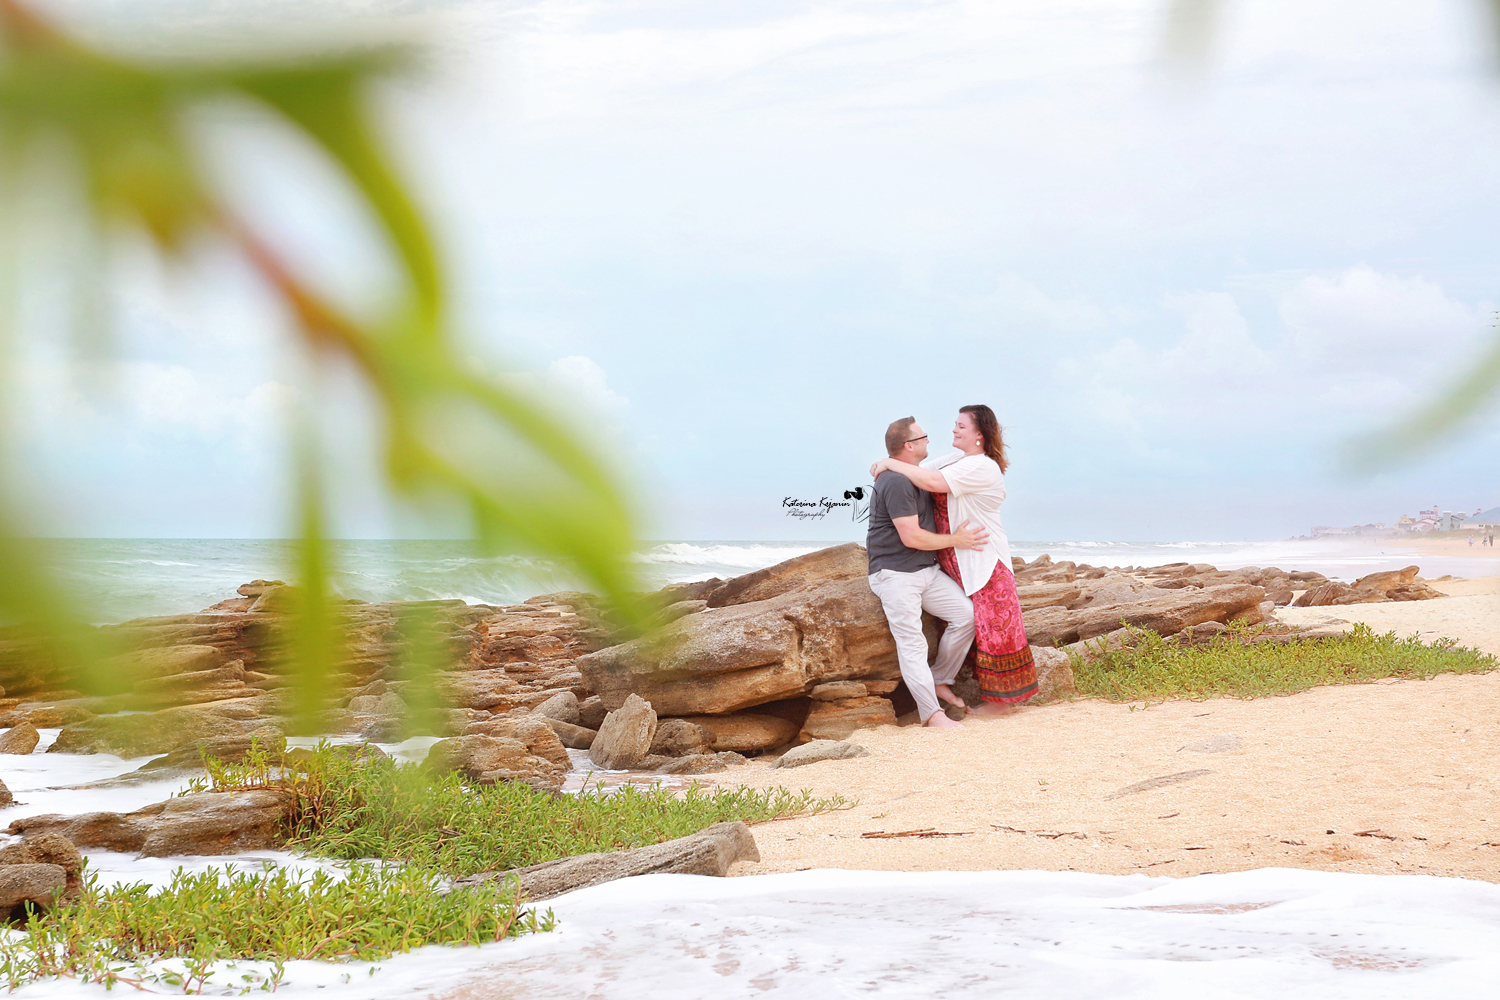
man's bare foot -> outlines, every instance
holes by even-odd
[[[946,684],[938,684],[935,688],[938,698],[948,704],[961,708],[966,708],[968,707],[964,700],[954,692],[950,686]]]
[[[961,723],[950,718],[942,711],[934,712],[924,723],[924,726],[934,728],[963,728]]]
[[[981,716],[1000,716],[1014,714],[1019,706],[996,702],[983,701],[977,706],[970,709],[970,714]]]

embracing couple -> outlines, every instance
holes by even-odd
[[[911,416],[891,423],[884,437],[888,456],[870,469],[875,481],[869,512],[867,545],[870,587],[881,601],[897,647],[901,674],[925,726],[960,726],[944,712],[939,700],[980,715],[1005,714],[1037,693],[1036,671],[1027,641],[1000,510],[1006,495],[1003,474],[1008,465],[1000,426],[988,405],[962,406],[954,425],[952,443],[959,453],[922,465],[928,454],[928,436]],[[950,687],[966,662],[971,662],[982,696],[980,705],[968,705]],[[947,623],[931,668],[922,623],[923,609]]]

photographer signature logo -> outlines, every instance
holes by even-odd
[[[835,510],[848,510],[852,521],[857,523],[867,520],[869,513],[869,499],[871,488],[861,486],[843,491],[842,500],[825,496],[815,500],[808,500],[790,497],[785,497],[782,502],[782,507],[788,516],[801,519],[822,519]]]

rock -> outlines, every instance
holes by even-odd
[[[599,767],[614,769],[631,768],[649,753],[657,726],[657,714],[650,703],[631,693],[620,707],[610,712],[599,729],[589,751],[590,760]]]
[[[828,760],[838,760],[858,757],[869,756],[869,752],[862,746],[846,742],[828,739],[815,739],[810,742],[789,750],[778,759],[773,766],[780,768],[792,768]]]
[[[13,795],[3,781],[0,781],[0,807],[12,805],[14,801]]]
[[[602,724],[609,711],[597,695],[591,695],[579,703],[579,717],[577,721],[577,725],[596,731]]]
[[[158,678],[181,674],[214,670],[225,664],[224,652],[214,645],[181,644],[164,647],[143,649],[111,658],[100,663],[101,668],[111,674],[142,679]]]
[[[717,755],[709,753],[697,753],[668,759],[654,770],[660,773],[669,774],[698,774],[718,772],[727,769],[728,764],[718,759]]]
[[[889,699],[874,696],[835,701],[815,701],[799,735],[802,740],[840,741],[857,730],[897,724],[893,704]]]
[[[164,753],[204,740],[221,739],[243,735],[245,729],[238,722],[199,708],[185,707],[132,715],[95,718],[63,728],[49,752],[90,753],[108,753],[128,758]]]
[[[1040,702],[1078,693],[1072,667],[1072,661],[1066,652],[1052,647],[1031,646],[1031,650],[1037,673],[1038,693],[1035,700]]]
[[[164,807],[164,803],[155,803],[132,813],[98,812],[67,816],[56,814],[42,814],[12,821],[7,829],[10,834],[30,837],[57,833],[81,849],[97,848],[122,852],[137,852],[144,843],[152,822]]]
[[[454,883],[455,889],[482,884],[486,881],[518,881],[522,899],[541,901],[575,890],[622,878],[648,874],[672,873],[725,877],[734,862],[744,860],[759,861],[759,854],[752,835],[745,823],[736,821],[716,824],[698,833],[659,844],[609,853],[587,854],[503,872],[472,876]]]
[[[649,749],[650,753],[673,757],[679,757],[709,753],[713,742],[707,731],[699,725],[679,718],[660,719]]]
[[[155,770],[192,769],[202,769],[204,756],[231,763],[242,762],[254,746],[276,756],[282,755],[286,739],[277,732],[274,736],[243,734],[219,738],[201,740],[175,749],[164,756],[152,759],[136,770],[142,772]]]
[[[1199,589],[1170,591],[1134,603],[1105,606],[1090,605],[1076,612],[1052,607],[1024,614],[1025,627],[1031,645],[1047,647],[1059,643],[1067,644],[1104,635],[1121,627],[1121,623],[1169,636],[1200,622],[1237,619],[1253,625],[1264,619],[1260,607],[1265,592],[1261,587],[1241,584],[1226,584]]]
[[[888,695],[894,692],[900,685],[901,681],[891,680],[889,681],[864,681],[863,683],[869,695]]]
[[[709,606],[707,600],[682,600],[669,605],[645,619],[642,626],[649,630],[669,623],[690,614],[694,614],[704,610]]]
[[[286,586],[284,581],[276,580],[270,581],[258,579],[237,588],[237,593],[245,597],[255,598],[260,596],[269,588]]]
[[[566,768],[530,752],[520,739],[479,735],[467,735],[437,742],[429,751],[425,766],[442,771],[456,771],[477,782],[492,783],[503,781],[519,781],[540,788],[560,788]]]
[[[1293,602],[1293,607],[1306,607],[1329,606],[1340,603],[1340,599],[1355,594],[1354,589],[1346,584],[1334,581],[1325,583],[1307,590]]]
[[[854,542],[823,549],[787,560],[770,567],[731,579],[707,595],[709,608],[720,608],[767,600],[807,587],[836,581],[853,580],[866,581],[869,574],[867,555],[863,547]]]
[[[62,728],[92,720],[96,717],[93,712],[78,705],[57,704],[55,705],[27,705],[20,711],[18,721],[27,722],[37,728]]]
[[[593,742],[597,735],[597,731],[543,716],[543,721],[549,725],[564,747],[579,750],[587,750],[591,748]]]
[[[796,722],[774,716],[752,713],[738,713],[733,715],[719,716],[700,715],[687,717],[683,720],[697,725],[707,731],[712,741],[711,746],[716,751],[730,751],[744,754],[757,753],[783,746],[796,738],[800,726]]]
[[[48,814],[13,821],[7,831],[24,836],[29,844],[48,834],[58,834],[80,849],[98,848],[160,857],[191,854],[221,854],[270,848],[281,842],[281,822],[290,810],[293,799],[290,793],[279,790],[263,789],[239,792],[199,792],[153,804],[130,813],[97,812],[71,816]]]
[[[817,685],[810,693],[810,697],[816,701],[835,701],[839,700],[865,697],[870,693],[866,684],[854,681],[836,681]],[[894,681],[891,688],[894,689]]]
[[[1415,583],[1420,570],[1418,566],[1412,565],[1400,570],[1379,572],[1366,575],[1356,580],[1352,586],[1356,592],[1384,594],[1387,590],[1400,586],[1408,586]]]
[[[358,763],[373,765],[388,764],[392,759],[380,748],[370,743],[335,744],[327,748],[331,753]],[[308,772],[308,763],[317,756],[312,749],[300,747],[285,751],[282,755],[282,765],[292,771]]]
[[[298,589],[289,585],[278,585],[272,584],[265,587],[248,610],[249,613],[279,613],[284,614],[295,610],[298,599]]]
[[[1016,587],[1023,612],[1046,607],[1069,607],[1082,598],[1083,592],[1080,587],[1073,583],[1057,583],[1055,584],[1037,584]]]
[[[465,735],[477,734],[517,740],[523,744],[529,754],[545,759],[565,771],[571,767],[571,762],[563,742],[550,724],[556,720],[530,715],[519,715],[470,724],[464,731]]]
[[[44,912],[50,909],[64,893],[67,881],[65,869],[53,864],[13,864],[0,867],[0,917],[15,924],[26,919],[27,903],[35,910]]]
[[[9,729],[0,739],[0,754],[23,755],[30,755],[40,741],[40,735],[36,727],[29,722],[23,721]]]
[[[0,865],[45,864],[61,867],[65,874],[65,887],[68,892],[76,891],[80,885],[80,875],[84,863],[83,858],[77,847],[63,836],[52,833],[37,836],[18,844],[12,844],[0,850]]]
[[[408,710],[408,705],[400,696],[392,692],[379,695],[366,695],[352,698],[348,706],[349,711],[359,714],[366,714],[390,717],[404,717]]]
[[[895,647],[879,601],[863,576],[790,592],[762,601],[715,608],[679,620],[638,639],[580,657],[576,662],[585,680],[608,708],[620,705],[628,694],[638,694],[664,715],[723,714],[769,702],[802,696],[821,683],[839,680],[895,680],[900,677]]]
[[[278,845],[283,837],[282,823],[295,801],[292,794],[281,790],[257,789],[237,792],[202,792],[169,799],[153,822],[139,852],[146,857],[167,857],[185,855],[215,855],[267,849]]]
[[[238,686],[243,684],[245,671],[242,661],[237,660],[220,667],[144,678],[134,683],[135,690],[142,693],[159,694],[190,689],[210,689],[227,686]]]
[[[1406,585],[1399,585],[1386,591],[1385,595],[1389,600],[1398,601],[1430,600],[1446,597],[1447,595],[1421,582]]]
[[[571,691],[564,691],[554,695],[539,705],[532,711],[536,714],[575,726],[579,725],[579,701],[576,695]]]

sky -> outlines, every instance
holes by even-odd
[[[1206,53],[1189,65],[1165,60],[1162,0],[603,2],[55,0],[45,6],[80,32],[125,52],[210,51],[254,39],[392,32],[430,47],[422,74],[377,95],[397,157],[435,220],[454,280],[459,331],[476,363],[558,402],[630,485],[645,537],[665,539],[826,539],[850,530],[786,517],[785,499],[830,497],[867,482],[889,421],[913,414],[942,453],[958,405],[985,402],[998,412],[1011,453],[1005,524],[1017,540],[1234,540],[1289,537],[1320,525],[1387,522],[1429,506],[1468,511],[1500,505],[1500,406],[1413,458],[1356,476],[1338,462],[1350,439],[1391,427],[1462,374],[1491,340],[1500,279],[1500,64],[1478,1],[1227,2]],[[209,250],[187,270],[166,271],[126,234],[110,269],[111,349],[59,336],[77,296],[38,277],[23,299],[24,465],[43,531],[86,537],[277,537],[289,533],[280,415],[305,384],[279,315],[240,267]],[[226,192],[336,294],[376,288],[391,275],[369,223],[305,147],[240,108],[203,114],[203,152]],[[383,497],[373,467],[369,400],[337,373],[323,392],[339,423],[328,461],[340,469],[335,530],[349,538],[424,531]],[[72,241],[60,230],[37,256],[66,262]]]

